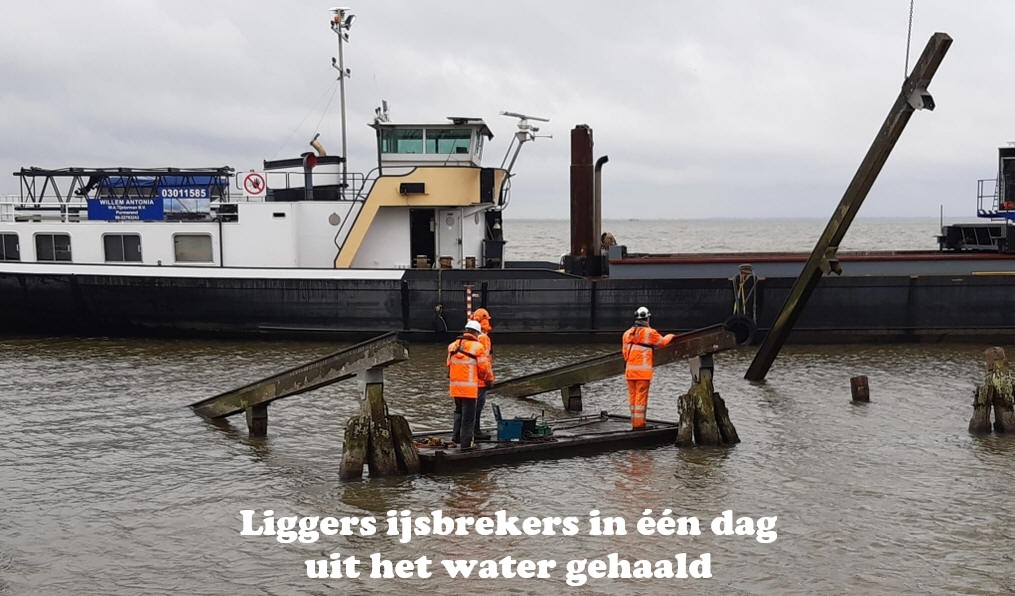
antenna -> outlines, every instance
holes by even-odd
[[[517,118],[518,120],[517,126],[518,128],[509,146],[502,163],[502,167],[508,163],[508,157],[511,156],[510,162],[506,168],[509,176],[521,147],[525,142],[533,140],[538,137],[534,134],[539,131],[539,128],[531,125],[530,120],[549,123],[550,119],[502,110],[501,115]],[[512,156],[512,146],[515,150]]]
[[[375,123],[387,122],[389,121],[388,104],[386,100],[382,99],[381,102],[381,106],[375,108]]]
[[[520,120],[517,124],[520,131],[527,131],[538,132],[539,128],[537,127],[533,127],[528,120],[532,120],[544,122],[549,122],[550,120],[542,117],[532,116],[514,112],[502,111],[501,115],[517,118]]]
[[[336,7],[329,10],[332,14],[331,29],[337,34],[338,48],[338,59],[332,58],[332,67],[339,71],[339,77],[341,116],[342,161],[341,166],[342,180],[340,188],[340,195],[344,198],[347,185],[347,162],[348,156],[347,152],[346,129],[345,86],[345,81],[351,74],[344,64],[343,45],[349,41],[349,30],[355,18],[347,7]]]

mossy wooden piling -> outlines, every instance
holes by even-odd
[[[713,382],[714,363],[711,354],[691,359],[692,385],[688,392],[678,398],[678,431],[675,443],[679,446],[717,446],[734,444],[740,442],[737,432],[729,417],[728,410],[720,395],[714,391]]]
[[[364,464],[372,477],[379,477],[417,473],[420,469],[419,457],[413,444],[409,424],[403,416],[389,414],[383,395],[383,379],[381,369],[371,369],[361,374],[361,382],[364,388],[364,396],[361,415],[350,417],[347,423],[340,476],[344,481],[362,478]]]
[[[1015,402],[1015,375],[1002,347],[991,347],[984,351],[984,364],[986,372],[984,382],[975,387],[973,403],[973,413],[969,425],[969,432],[975,434],[989,434],[992,429],[990,413],[992,408],[994,414],[993,431],[999,433],[1015,433],[1015,412],[1012,407]]]
[[[362,478],[363,468],[367,461],[367,454],[370,430],[370,416],[354,416],[347,422],[343,443],[343,451],[340,466],[340,478],[344,480]]]

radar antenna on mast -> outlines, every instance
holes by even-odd
[[[549,119],[515,112],[502,111],[501,115],[518,118],[517,126],[518,128],[509,146],[501,165],[503,169],[507,163],[506,169],[509,176],[522,145],[526,142],[533,140],[538,137],[535,133],[539,131],[539,127],[533,126],[529,121],[549,122]],[[545,135],[545,138],[552,138],[552,135]],[[510,163],[507,162],[510,155]],[[512,154],[512,147],[514,150]]]

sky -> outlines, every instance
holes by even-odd
[[[609,3],[598,1],[372,0],[348,6],[355,17],[344,51],[349,170],[366,172],[375,165],[374,108],[387,99],[392,122],[443,122],[447,116],[483,117],[496,135],[486,147],[486,162],[499,166],[515,129],[515,120],[499,113],[511,110],[545,118],[536,141],[525,145],[515,166],[507,218],[566,218],[569,214],[570,129],[586,123],[593,131],[595,157],[608,156],[601,185],[604,219],[830,217],[894,103],[905,77],[910,0],[813,0],[674,0]],[[299,156],[315,133],[333,155],[341,149],[340,104],[332,58],[338,55],[337,37],[329,27],[333,0],[49,0],[7,3],[0,27],[0,195],[19,193],[18,178],[9,174],[23,167],[202,167],[228,165],[242,171],[261,168],[262,160]],[[937,109],[914,113],[862,207],[859,217],[939,217],[975,221],[977,180],[997,177],[997,148],[1015,139],[1009,105],[1015,93],[1008,39],[1015,12],[1012,0],[915,0],[908,64],[911,69],[933,32],[945,32],[955,39],[930,87]]]

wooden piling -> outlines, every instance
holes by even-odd
[[[991,432],[990,411],[994,409],[994,419],[993,430],[998,433],[1015,433],[1015,413],[1013,409],[1015,386],[1015,376],[1002,348],[992,347],[984,351],[984,362],[986,373],[983,384],[978,384],[974,394],[974,411],[969,424],[969,433],[986,434]]]
[[[268,413],[267,404],[257,405],[245,407],[246,420],[248,428],[248,433],[250,437],[262,437],[266,436],[268,421]]]
[[[567,412],[581,412],[583,408],[582,399],[582,386],[580,383],[560,388],[563,406]]]
[[[354,416],[349,419],[346,427],[343,444],[343,451],[340,466],[340,478],[344,480],[362,479],[363,468],[366,462],[369,441],[370,421],[369,416]]]
[[[383,398],[383,383],[367,383],[366,388],[366,396],[364,407],[370,422],[370,428],[367,464],[371,477],[391,476],[399,474],[399,468],[395,451],[390,422],[387,415],[386,408]]]
[[[719,393],[713,393],[713,399],[716,419],[724,444],[734,444],[740,442],[738,434],[730,419],[728,410],[724,401],[721,397]]]
[[[870,402],[868,378],[867,376],[855,376],[850,379],[850,381],[852,400],[858,402]]]
[[[678,399],[679,422],[676,442],[677,446],[688,446],[695,444],[702,446],[718,446],[738,443],[740,439],[730,419],[725,403],[713,387],[713,360],[710,354],[690,360],[693,384],[689,391]]]
[[[416,449],[413,443],[411,429],[405,417],[400,415],[389,415],[388,417],[392,433],[395,451],[400,470],[404,473],[410,474],[414,474],[419,472],[421,468],[420,460]]]

